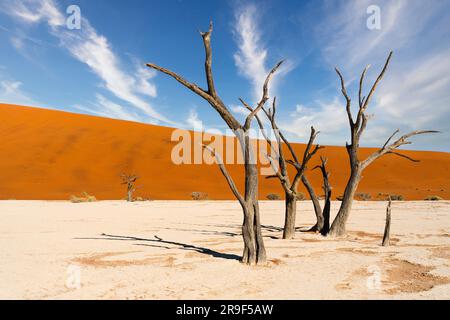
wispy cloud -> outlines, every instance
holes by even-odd
[[[261,11],[255,4],[248,4],[244,6],[239,6],[235,8],[235,18],[233,24],[233,30],[235,41],[238,47],[238,51],[234,55],[234,61],[239,73],[250,81],[252,85],[252,100],[257,101],[261,98],[262,92],[263,84],[268,73],[272,67],[268,65],[268,50],[262,39],[261,16]],[[274,93],[276,90],[277,83],[283,74],[286,74],[293,69],[294,65],[288,59],[278,71],[277,75],[273,78],[270,87],[270,92]]]
[[[0,102],[14,104],[30,106],[43,106],[36,102],[31,95],[22,89],[23,83],[19,81],[4,80],[0,82]]]
[[[252,5],[238,8],[235,13],[235,20],[234,31],[238,47],[238,52],[235,53],[234,58],[238,71],[252,83],[253,89],[253,99],[257,100],[261,94],[261,88],[268,71],[266,67],[267,55],[267,50],[262,43],[261,36],[257,20],[259,16],[256,6]]]
[[[97,93],[96,98],[96,103],[91,103],[88,107],[81,105],[76,105],[74,106],[76,109],[89,114],[96,115],[104,117],[120,119],[139,122],[140,120],[138,116],[135,113],[131,112],[122,106],[109,100],[103,96]]]
[[[201,119],[200,119],[196,110],[194,109],[190,109],[188,118],[186,119],[186,123],[189,129],[199,130],[203,128],[203,123]]]
[[[291,121],[280,123],[280,128],[295,135],[303,140],[309,137],[310,127],[313,126],[321,132],[320,139],[321,143],[332,143],[338,138],[344,141],[347,137],[346,131],[342,129],[348,125],[346,113],[338,99],[334,98],[333,100],[328,102],[318,101],[315,102],[314,106],[297,105],[295,110],[290,116]]]
[[[46,22],[50,28],[50,33],[58,39],[61,46],[68,50],[72,56],[89,67],[91,71],[99,77],[102,81],[103,87],[108,90],[119,99],[138,109],[144,114],[154,120],[170,124],[173,124],[173,122],[155,110],[142,96],[154,97],[157,95],[156,88],[149,80],[153,77],[153,74],[146,71],[142,68],[137,68],[135,76],[131,75],[123,70],[120,60],[113,50],[107,38],[97,33],[88,20],[84,18],[82,19],[81,30],[70,30],[65,27],[65,20],[64,16],[55,4],[53,0],[20,0],[6,6],[6,11],[12,16],[29,24],[35,24],[39,22]],[[105,108],[105,112],[111,112],[111,109]]]

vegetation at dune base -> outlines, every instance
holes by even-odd
[[[426,201],[442,201],[443,199],[442,197],[435,195],[431,196],[429,196],[424,199]]]
[[[86,192],[82,192],[80,196],[75,195],[71,195],[70,200],[73,203],[94,202],[98,201],[97,200],[95,196],[91,195],[90,195]]]
[[[270,194],[269,194],[265,197],[269,200],[281,200],[281,199],[280,195],[272,193]]]
[[[360,201],[368,201],[372,199],[371,194],[367,193],[364,193],[360,192],[355,194],[355,198]]]
[[[208,193],[202,192],[192,192],[191,195],[192,200],[198,201],[202,201],[209,200],[209,198]]]

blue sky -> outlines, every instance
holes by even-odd
[[[362,140],[364,146],[379,146],[397,127],[404,132],[416,129],[436,129],[443,132],[439,135],[417,137],[409,148],[450,152],[450,1],[395,0],[389,1],[223,1],[178,0],[144,1],[82,0],[0,0],[0,102],[29,105],[189,129],[202,124],[204,128],[226,129],[219,116],[203,101],[174,81],[145,67],[145,62],[152,62],[171,69],[204,86],[204,51],[198,31],[207,29],[210,19],[214,21],[213,44],[213,65],[217,88],[224,101],[238,117],[243,118],[245,113],[238,101],[239,96],[253,103],[258,99],[265,74],[280,59],[286,59],[283,69],[275,76],[270,93],[278,98],[278,124],[294,141],[305,142],[311,125],[322,132],[318,139],[321,144],[343,145],[350,136],[338,79],[333,69],[337,65],[343,73],[355,102],[358,76],[367,64],[371,66],[365,90],[377,75],[390,50],[395,51],[391,65],[369,109],[374,115]],[[66,8],[77,4],[81,10],[81,30],[68,30]],[[380,7],[380,29],[369,30],[367,9],[371,4]]]

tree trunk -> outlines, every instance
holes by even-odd
[[[311,200],[313,203],[315,213],[316,217],[316,224],[308,231],[321,231],[324,225],[324,218],[321,206],[312,186],[309,181],[305,176],[302,176],[302,182],[306,188],[310,196]]]
[[[258,170],[256,165],[246,161],[245,168],[245,204],[243,205],[244,219],[242,229],[244,244],[244,249],[242,258],[242,262],[250,265],[261,264],[265,264],[267,259],[262,234],[260,219],[258,199]],[[247,149],[246,152],[250,152]]]
[[[325,236],[329,233],[330,229],[330,216],[331,198],[332,194],[331,189],[328,193],[327,198],[326,196],[325,204],[323,212],[323,224],[322,228],[318,230],[323,236]]]
[[[297,200],[295,195],[291,193],[286,192],[285,195],[285,219],[283,235],[283,239],[293,239],[295,235],[296,212],[296,204]]]
[[[346,223],[351,210],[354,197],[356,191],[361,178],[361,173],[359,168],[352,168],[351,175],[346,187],[341,205],[337,215],[331,226],[330,230],[329,235],[334,236],[343,236],[346,231]]]
[[[389,199],[389,200],[386,212],[386,221],[384,234],[382,244],[382,246],[389,246],[390,244],[390,234],[391,216],[391,199]]]
[[[132,202],[133,201],[133,197],[132,194],[133,194],[132,190],[129,189],[127,192],[127,200],[128,202]]]

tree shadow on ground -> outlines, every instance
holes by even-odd
[[[141,238],[130,236],[113,235],[102,233],[101,237],[91,238],[74,238],[81,240],[105,240],[128,241],[140,241],[161,244],[176,246],[177,248],[182,250],[193,251],[203,254],[211,256],[215,258],[220,258],[230,260],[236,260],[240,261],[241,257],[237,255],[233,254],[229,254],[223,253],[213,250],[206,248],[178,242],[165,240],[155,235],[153,239]],[[173,249],[173,247],[144,243],[146,244],[137,244],[135,245],[146,246],[157,247],[165,249]]]

